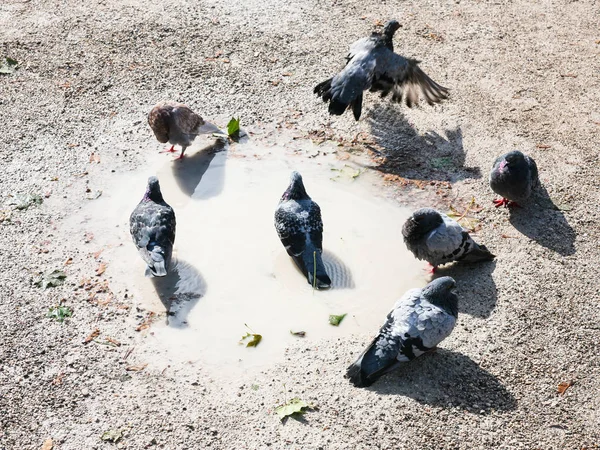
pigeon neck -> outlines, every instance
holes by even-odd
[[[283,197],[284,200],[300,200],[304,199],[309,198],[301,181],[294,181],[289,187],[284,194]]]
[[[143,200],[146,201],[152,201],[158,203],[163,201],[163,198],[160,190],[158,189],[153,189],[150,187],[148,187],[144,196]]]

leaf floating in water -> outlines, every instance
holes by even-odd
[[[304,331],[299,331],[295,332],[291,330],[290,329],[290,334],[295,335],[293,336],[304,337],[306,336],[306,332]]]
[[[339,326],[339,325],[345,317],[347,314],[345,313],[341,315],[330,315],[329,318],[329,323],[334,326]]]
[[[35,281],[34,285],[43,289],[47,289],[49,287],[55,287],[63,284],[67,274],[60,270],[56,269],[54,270],[43,274]]]
[[[12,58],[6,57],[2,62],[0,65],[0,74],[9,75],[7,74],[12,74],[16,69],[18,65],[18,61]]]
[[[308,407],[309,409],[309,405],[305,402],[296,397],[282,405],[275,407],[275,412],[282,421],[287,417],[289,417],[298,414],[298,415],[303,414]]]
[[[240,339],[239,344],[246,344],[246,347],[255,347],[260,343],[262,339],[262,335],[254,333],[247,324],[245,324],[246,328],[247,328],[252,332],[247,332],[246,334],[242,336],[241,341]]]

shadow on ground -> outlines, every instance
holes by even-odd
[[[475,263],[462,263],[460,262],[447,266],[438,267],[434,278],[446,276],[450,276],[455,279],[457,286],[457,293],[459,297],[459,313],[463,313],[480,318],[488,318],[496,307],[497,299],[497,289],[494,281],[492,275],[496,267],[496,260],[492,261]]]
[[[332,289],[353,289],[355,286],[352,274],[347,265],[337,256],[329,250],[324,250],[322,255],[324,264],[327,272],[332,281]]]
[[[224,185],[225,165],[227,156],[226,147],[227,144],[220,140],[217,141],[193,154],[180,160],[174,160],[172,164],[172,173],[180,189],[187,195],[194,198],[203,199],[213,197],[219,194],[222,190]]]
[[[187,321],[187,317],[200,298],[206,294],[207,287],[204,279],[200,273],[190,264],[181,260],[177,260],[173,265],[166,277],[154,277],[151,279],[156,292],[167,313],[167,325],[176,328],[183,328],[188,326]]]
[[[370,111],[367,119],[371,129],[371,134],[376,143],[383,151],[384,161],[373,168],[382,172],[397,175],[405,178],[417,180],[454,182],[468,178],[481,178],[480,168],[470,167],[465,167],[465,152],[463,145],[462,132],[460,128],[445,131],[445,137],[433,131],[420,136],[408,122],[400,109],[396,106],[389,104],[380,104]]]
[[[563,213],[553,201],[545,188],[541,186],[527,203],[524,203],[522,208],[511,208],[509,220],[512,225],[522,234],[535,241],[540,245],[564,256],[575,254],[575,232],[567,221]]]
[[[436,352],[423,356],[384,376],[368,389],[373,390],[383,395],[398,395],[410,397],[420,403],[440,407],[456,407],[474,412],[488,414],[495,410],[505,411],[514,410],[517,406],[517,400],[502,384],[496,377],[485,370],[468,357],[462,354],[439,348]]]

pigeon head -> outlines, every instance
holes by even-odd
[[[456,286],[455,280],[452,277],[446,276],[444,277],[438,278],[430,282],[422,291],[422,296],[426,298],[431,303],[442,308],[443,308],[456,317],[458,314],[458,298],[455,292],[453,291]]]
[[[426,235],[441,225],[443,222],[441,215],[435,210],[431,208],[423,208],[414,212],[412,216],[406,221],[403,227],[403,236],[412,236],[416,238],[419,238]]]
[[[287,190],[283,193],[282,200],[300,200],[310,198],[306,192],[303,183],[302,177],[300,173],[296,171],[293,171],[290,178],[290,183]]]
[[[401,26],[398,21],[394,20],[390,20],[385,26],[383,32],[386,37],[392,38],[397,30],[401,27]]]
[[[524,164],[525,160],[525,156],[521,151],[516,150],[506,154],[503,161],[500,164],[500,169],[504,169],[506,167],[510,168],[517,167],[520,165]]]
[[[143,200],[149,201],[150,200],[155,202],[159,202],[163,201],[162,193],[161,192],[158,177],[153,176],[148,179],[147,189]]]

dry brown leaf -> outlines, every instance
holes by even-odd
[[[561,74],[560,76],[564,78],[564,77],[577,78],[578,75],[576,74],[570,73],[566,73],[568,74]]]
[[[559,383],[557,388],[557,392],[561,395],[565,395],[564,394],[568,388],[574,385],[576,383],[572,380],[568,381]]]
[[[378,19],[373,22],[374,26],[384,26],[384,25],[383,21]]]
[[[92,152],[89,157],[89,162],[92,163],[97,162],[95,163],[100,163],[100,157],[99,155]]]
[[[273,80],[269,82],[274,86],[278,86],[280,84],[280,80]]]
[[[90,342],[94,339],[99,336],[100,332],[101,331],[97,328],[95,328],[85,339],[82,344],[86,344]]]
[[[546,149],[553,148],[549,145],[541,144],[536,145],[537,148],[542,149]]]
[[[79,146],[79,144],[77,143],[71,143],[73,144],[68,144],[69,149],[70,148],[74,148]]]
[[[516,238],[516,237],[505,234],[502,234],[501,237],[504,238]]]
[[[101,249],[93,253],[92,254],[94,258],[94,259],[98,259],[100,255],[101,255],[104,250],[105,249]]]
[[[105,271],[107,266],[106,263],[100,263],[98,267],[95,272],[96,276],[101,276]]]
[[[147,317],[146,320],[136,327],[136,331],[141,331],[145,329],[149,328],[154,318],[155,314],[154,312],[150,312]]]
[[[283,74],[282,72],[282,76],[287,77],[291,76],[294,74],[290,72],[284,72]]]
[[[126,367],[125,371],[141,371],[145,369],[148,364],[146,362],[145,364],[135,365]]]
[[[50,438],[49,438],[45,440],[41,448],[41,450],[52,450],[54,446],[53,445],[53,440]]]
[[[69,265],[73,263],[73,259],[74,258],[70,257],[65,261],[64,265]]]
[[[111,343],[115,345],[116,346],[121,346],[121,343],[115,339],[110,337],[107,337],[106,340]]]
[[[94,238],[94,234],[91,232],[86,232],[84,238],[84,242],[87,243],[91,242]]]

